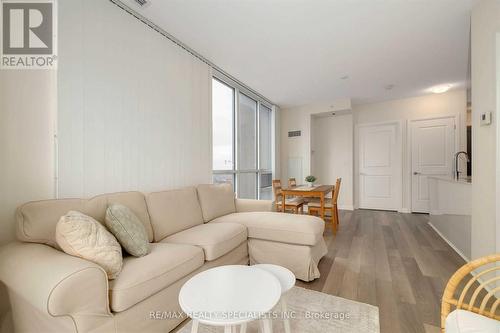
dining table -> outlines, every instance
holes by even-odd
[[[290,186],[286,188],[282,188],[281,192],[283,196],[283,202],[286,202],[286,196],[292,197],[315,198],[319,198],[320,202],[320,217],[325,221],[325,211],[324,207],[325,203],[325,199],[328,194],[334,190],[334,185],[299,185],[295,186]],[[284,212],[285,206],[281,205],[280,211]]]

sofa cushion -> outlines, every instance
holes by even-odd
[[[204,257],[202,249],[189,245],[162,243],[153,243],[151,246],[151,253],[142,257],[124,257],[122,270],[118,278],[110,282],[110,306],[113,312],[120,312],[125,310],[165,288],[202,266],[204,262]]]
[[[58,248],[55,238],[55,230],[60,217],[66,214],[71,210],[80,212],[93,218],[102,224],[104,222],[106,210],[109,205],[117,203],[127,206],[142,222],[148,234],[149,241],[153,241],[153,233],[151,225],[144,195],[139,192],[124,192],[122,193],[116,193],[99,195],[90,199],[57,199],[29,202],[19,207],[17,211],[17,237],[20,241],[42,243]]]
[[[131,212],[127,207],[120,204],[111,204],[106,211],[105,223],[108,229],[117,239],[123,248],[130,254],[137,257],[143,256],[149,253],[150,247],[147,233],[143,225],[134,213]]]
[[[172,243],[188,244],[198,246],[202,248],[205,254],[205,259],[208,261],[214,260],[231,251],[247,240],[247,231],[246,227],[240,224],[230,223],[221,223],[213,224],[204,224],[191,228],[168,237],[163,240],[163,242]]]
[[[104,222],[107,208],[108,207],[113,204],[121,204],[127,207],[135,215],[136,215],[143,224],[148,236],[149,242],[153,241],[153,230],[151,224],[147,205],[144,194],[140,192],[121,192],[117,193],[113,193],[100,195],[89,200],[96,200],[101,202],[105,206],[99,207],[98,214],[99,212],[98,221]]]
[[[202,210],[204,222],[208,222],[218,217],[219,217],[236,212],[235,199],[235,194],[231,184],[205,184],[197,186],[197,190],[199,200]]]
[[[243,199],[238,198],[235,200],[236,212],[267,212],[276,211],[274,205],[274,201],[270,200]]]
[[[75,211],[71,211],[61,217],[56,227],[56,240],[61,249],[65,252],[70,255],[88,260],[102,267],[106,272],[109,279],[113,279],[120,273],[122,266],[122,255],[121,246],[113,235],[102,225],[91,217]]]
[[[193,187],[186,187],[188,188],[151,193],[146,198],[147,203],[154,231],[154,240],[157,242],[170,235],[203,223],[203,218],[200,205],[198,201],[196,189]]]
[[[235,213],[220,217],[209,223],[238,223],[246,226],[248,231],[248,237],[251,238],[303,245],[316,245],[323,237],[324,225],[324,221],[317,217],[306,215],[289,214],[274,212],[244,212],[240,213]]]
[[[445,325],[445,329],[446,333],[496,333],[500,332],[500,322],[496,320],[474,313],[469,311],[461,310],[455,310],[450,313],[446,319]]]

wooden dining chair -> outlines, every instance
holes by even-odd
[[[297,186],[297,183],[295,178],[289,178],[288,182],[288,186],[290,187],[294,187]]]
[[[331,212],[332,226],[333,232],[335,235],[339,227],[339,220],[338,207],[337,203],[341,185],[341,178],[337,178],[335,186],[333,190],[332,198],[329,200],[327,199],[324,204],[325,212],[329,211]],[[310,215],[320,215],[321,203],[317,201],[313,201],[308,203],[308,209]]]
[[[287,198],[285,203],[285,207],[284,211],[291,211],[294,213],[303,213],[303,207],[304,201],[300,198]],[[275,198],[276,208],[280,211],[282,210],[283,198],[281,182],[280,180],[272,180],[273,193]]]

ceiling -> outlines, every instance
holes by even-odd
[[[344,98],[351,98],[354,104],[366,103],[426,94],[433,85],[452,84],[454,88],[466,87],[469,57],[469,31],[470,11],[477,0],[186,0],[151,0],[149,5],[143,9],[131,0],[123,0],[132,8],[236,78],[280,106],[288,107],[317,103],[327,103]]]

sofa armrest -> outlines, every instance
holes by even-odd
[[[240,213],[241,212],[268,212],[275,211],[273,201],[269,200],[265,200],[243,199],[236,199],[236,212]]]
[[[32,306],[52,316],[73,315],[87,315],[110,316],[108,296],[108,282],[106,273],[100,266],[80,258],[74,257],[46,245],[31,243],[12,243],[0,249],[0,279],[7,287],[9,291],[15,293],[23,298]]]

